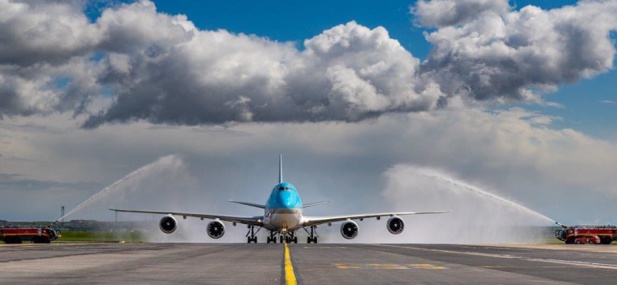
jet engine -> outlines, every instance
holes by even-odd
[[[348,221],[342,224],[340,229],[342,236],[346,239],[351,239],[355,238],[358,234],[358,226],[355,222],[351,221]]]
[[[209,222],[207,225],[207,233],[210,238],[215,239],[221,238],[224,235],[225,231],[225,227],[223,223],[217,220],[216,220]]]
[[[395,216],[388,219],[387,223],[387,227],[388,231],[392,234],[399,234],[403,232],[404,228],[404,223],[402,219],[399,217]]]
[[[171,215],[167,215],[162,218],[159,225],[162,232],[169,234],[174,233],[177,228],[177,222],[175,218]]]

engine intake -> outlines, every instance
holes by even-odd
[[[341,225],[340,231],[342,236],[346,239],[351,239],[355,238],[358,234],[358,226],[355,222],[351,221],[347,221]]]
[[[216,221],[212,221],[207,224],[207,233],[210,238],[215,239],[221,238],[225,233],[225,227],[223,223],[215,220]]]
[[[167,234],[170,234],[176,231],[177,227],[177,222],[175,218],[171,215],[167,215],[160,220],[160,224],[159,224],[161,231]]]
[[[392,234],[399,234],[403,232],[404,228],[404,223],[402,219],[399,217],[395,216],[388,219],[387,223],[387,227],[388,231]]]

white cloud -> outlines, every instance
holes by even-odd
[[[440,27],[457,25],[466,23],[474,20],[481,15],[485,13],[503,14],[507,13],[510,7],[507,0],[436,0],[431,1],[421,0],[412,8],[412,13],[418,15],[419,25],[430,27]]]
[[[82,12],[80,2],[76,1],[23,1],[10,1],[2,0],[0,4],[0,64],[6,64],[26,66],[44,63],[56,64],[65,62],[71,58],[88,54],[97,43],[99,33]]]
[[[110,108],[87,121],[86,127],[95,127],[104,122],[121,122],[144,119],[154,122],[191,125],[208,123],[212,124],[249,121],[319,121],[330,120],[355,121],[392,111],[431,110],[440,93],[418,93],[424,83],[417,78],[418,61],[402,48],[396,40],[391,39],[383,28],[370,29],[351,22],[333,28],[305,42],[305,51],[299,51],[290,44],[274,42],[252,36],[230,34],[225,31],[190,31],[191,40],[166,38],[169,42],[161,45],[171,48],[157,48],[155,55],[143,50],[131,52],[119,62],[114,54],[104,77],[116,87],[118,99]],[[162,17],[150,8],[139,10],[145,17]],[[172,21],[156,21],[168,26]],[[235,104],[240,98],[244,98],[242,105]]]
[[[83,14],[81,2],[1,2],[0,25],[3,35],[0,55],[0,79],[3,83],[0,96],[5,103],[0,110],[0,115],[26,115],[73,111],[76,115],[91,114],[85,122],[85,127],[94,128],[106,123],[145,120],[156,123],[180,125],[220,124],[234,122],[284,122],[359,121],[388,113],[428,111],[479,100],[496,99],[500,101],[525,100],[541,102],[535,90],[554,91],[557,85],[604,72],[612,67],[614,48],[608,34],[617,28],[613,15],[617,10],[615,1],[583,2],[577,5],[545,11],[531,5],[514,12],[506,1],[467,0],[463,1],[421,1],[412,9],[422,24],[438,27],[426,37],[434,48],[424,64],[407,51],[381,27],[371,29],[354,22],[336,26],[304,42],[304,49],[299,50],[292,43],[282,43],[249,35],[200,30],[185,16],[159,13],[152,2],[143,1],[106,8],[93,23]],[[243,104],[229,104],[241,100]]]
[[[432,46],[432,51],[423,67],[423,71],[434,76],[444,92],[450,96],[466,95],[479,100],[498,98],[509,100],[537,100],[538,94],[530,92],[531,88],[548,91],[553,91],[557,85],[593,76],[611,69],[615,52],[614,42],[609,37],[610,32],[617,30],[617,21],[613,15],[617,12],[617,1],[584,1],[576,5],[550,10],[545,10],[532,6],[523,7],[520,11],[503,11],[507,1],[488,1],[473,1],[440,1],[420,2],[414,11],[424,24],[440,26],[436,31],[428,33],[426,37]],[[485,7],[472,16],[464,17],[465,21],[450,21],[451,14],[473,4]],[[443,5],[454,6],[449,10],[436,9]]]

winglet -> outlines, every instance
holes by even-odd
[[[279,184],[283,182],[283,178],[282,161],[282,154],[280,154],[279,157]]]

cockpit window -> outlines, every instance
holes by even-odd
[[[278,190],[281,191],[287,190],[291,190],[291,188],[290,187],[286,187],[280,186]]]

